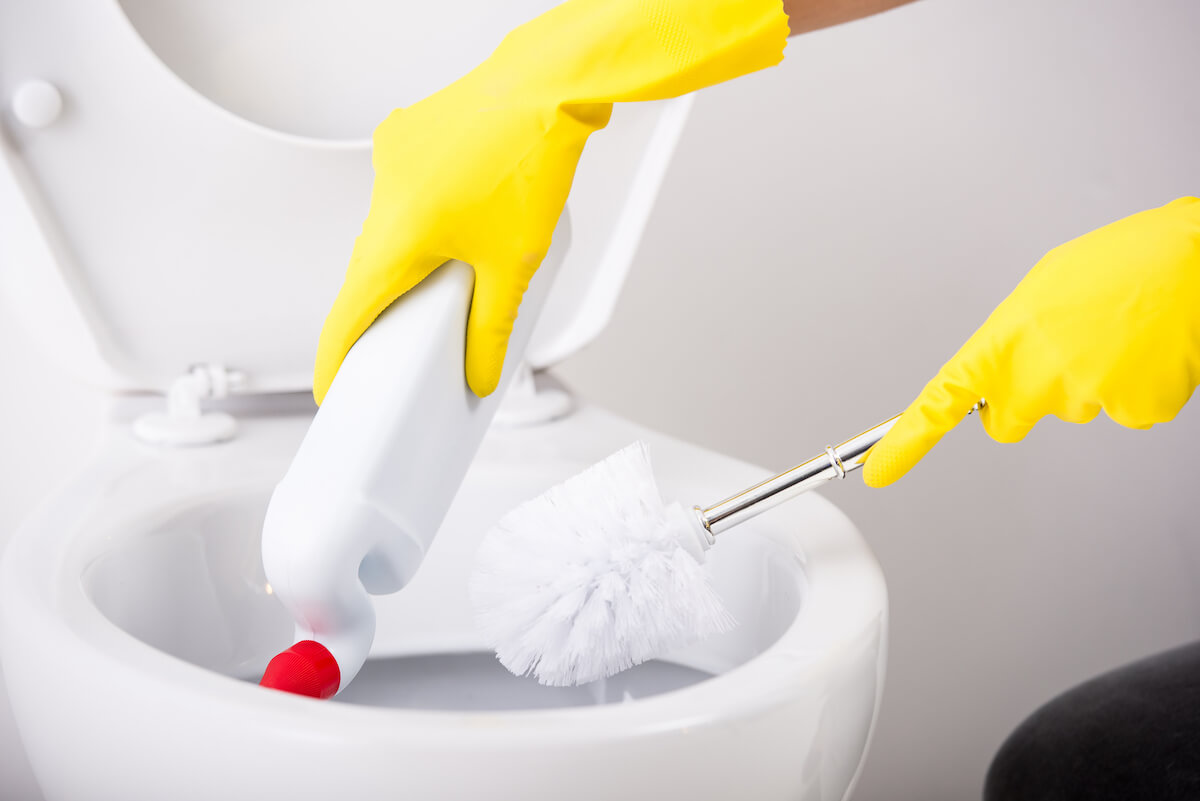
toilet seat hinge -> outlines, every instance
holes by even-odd
[[[173,381],[167,392],[167,407],[165,412],[151,412],[138,417],[133,424],[133,431],[136,437],[151,444],[169,446],[193,446],[213,444],[231,439],[236,434],[236,423],[233,417],[223,412],[203,412],[202,400],[225,398],[245,384],[245,375],[219,364],[200,363],[192,365],[183,375]]]

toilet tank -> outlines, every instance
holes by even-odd
[[[336,292],[367,209],[371,184],[370,133],[392,108],[411,104],[457,78],[487,56],[508,30],[555,4],[552,0],[527,0],[418,3],[381,0],[207,0],[203,2],[41,0],[0,4],[0,95],[7,103],[0,138],[0,300],[70,372],[111,391],[161,391],[196,363],[226,366],[245,375],[244,392],[281,392],[307,390],[320,326]],[[686,99],[619,106],[609,127],[591,138],[568,202],[573,224],[573,241],[526,354],[533,367],[546,367],[578,349],[600,333],[612,310],[691,102]],[[62,108],[32,115],[21,103],[32,91],[59,97]]]

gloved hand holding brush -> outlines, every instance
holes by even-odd
[[[507,668],[549,684],[571,684],[595,680],[729,627],[732,622],[699,566],[718,535],[782,502],[865,465],[867,484],[881,487],[899,478],[950,429],[973,410],[979,410],[988,433],[1002,442],[1019,440],[1046,413],[1084,423],[1104,409],[1119,423],[1140,428],[1173,418],[1200,381],[1200,198],[1183,198],[1163,207],[1129,217],[1059,247],[1047,255],[930,384],[908,410],[780,474],[715,504],[690,508],[661,498],[644,445],[626,449],[509,513],[482,542],[470,588],[479,626]]]
[[[449,87],[411,106],[395,111],[375,130],[373,155],[376,174],[369,215],[354,248],[345,282],[323,327],[314,374],[314,396],[320,404],[347,351],[385,308],[447,260],[457,259],[475,267],[476,277],[467,333],[466,379],[480,397],[496,388],[512,326],[525,289],[547,250],[587,137],[607,124],[613,103],[674,97],[778,63],[789,31],[781,0],[571,0],[511,32],[485,62]]]
[[[1043,417],[1052,414],[1068,422],[1087,423],[1103,409],[1114,421],[1135,429],[1171,420],[1187,402],[1200,380],[1200,199],[1189,197],[1122,219],[1051,250],[924,389],[882,441],[869,453],[863,480],[872,487],[885,487],[905,475],[982,397],[988,402],[980,417],[989,435],[998,442],[1017,442]]]

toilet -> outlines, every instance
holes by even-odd
[[[692,101],[618,107],[610,128],[592,138],[568,204],[572,238],[525,360],[419,572],[401,592],[376,598],[377,632],[368,663],[345,693],[323,702],[257,687],[268,660],[292,642],[293,625],[263,574],[259,539],[268,500],[311,422],[310,371],[315,339],[365,211],[371,179],[369,131],[388,111],[434,91],[486,56],[504,31],[553,4],[549,1],[403,4],[366,0],[165,4],[148,0],[47,0],[0,6],[0,94],[6,101],[0,145],[0,302],[38,331],[48,359],[110,394],[109,412],[92,456],[16,532],[0,564],[0,659],[22,741],[46,799],[570,799],[658,798],[835,801],[849,796],[866,754],[883,687],[888,599],[879,567],[853,523],[817,494],[796,499],[724,535],[706,564],[738,627],[593,685],[552,689],[504,671],[473,628],[466,588],[474,547],[501,514],[637,439],[647,441],[666,497],[713,501],[766,476],[768,471],[652,431],[587,403],[544,371],[591,341],[607,322]]]

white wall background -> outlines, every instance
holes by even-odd
[[[926,380],[1049,247],[1120,216],[1200,190],[1199,4],[1193,0],[1008,0],[924,0],[910,8],[793,41],[783,67],[709,90],[699,99],[613,324],[601,340],[558,370],[582,394],[644,423],[744,458],[780,469],[903,408]],[[1011,727],[1046,698],[1096,672],[1200,635],[1200,539],[1192,495],[1200,466],[1200,408],[1194,403],[1176,422],[1148,433],[1123,430],[1103,419],[1084,428],[1047,420],[1020,446],[995,446],[973,422],[950,436],[914,474],[888,491],[868,491],[856,479],[828,492],[860,525],[885,567],[892,598],[892,662],[879,729],[857,797],[865,801],[957,801],[977,797],[990,756]],[[100,403],[26,353],[29,338],[0,316],[0,540],[85,452]],[[37,798],[0,695],[0,800]]]
[[[926,0],[882,16],[791,41],[782,67],[701,93],[615,318],[599,343],[558,370],[581,394],[662,430],[780,470],[901,410],[1047,249],[1102,224],[1184,194],[1200,194],[1200,4],[1191,0],[1008,0]],[[959,801],[978,797],[989,758],[1012,727],[1049,696],[1102,670],[1200,635],[1200,539],[1195,488],[1200,469],[1200,404],[1194,402],[1176,422],[1148,433],[1123,430],[1103,417],[1085,428],[1048,419],[1018,446],[997,446],[973,420],[949,437],[911,476],[889,490],[870,491],[856,479],[827,492],[860,526],[883,563],[892,601],[891,659],[879,729],[857,796],[862,801]]]

